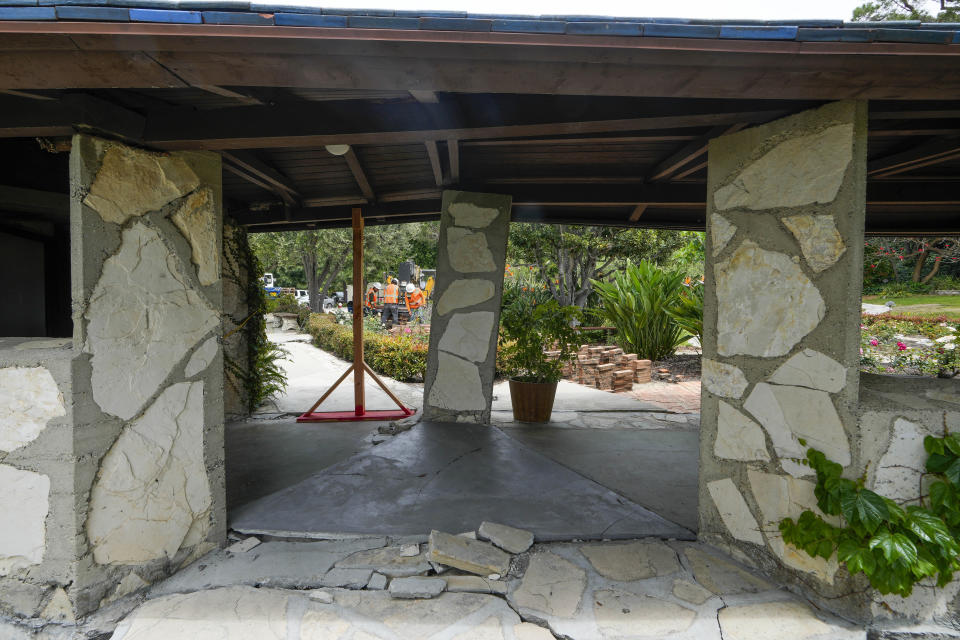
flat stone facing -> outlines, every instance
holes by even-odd
[[[755,417],[769,434],[778,457],[804,459],[807,448],[815,448],[825,453],[828,458],[845,466],[851,463],[850,447],[844,429],[830,395],[826,392],[807,388],[760,383],[756,385],[744,404],[744,408]],[[799,444],[800,437],[808,441],[806,446]]]
[[[456,280],[442,293],[436,305],[436,312],[442,316],[458,309],[468,308],[477,305],[493,298],[495,291],[494,284],[486,280],[473,278]]]
[[[189,241],[192,251],[192,260],[196,268],[199,281],[204,286],[217,282],[220,278],[220,242],[221,232],[214,201],[214,195],[211,189],[205,188],[195,191],[187,196],[170,218],[179,231]]]
[[[743,593],[756,593],[773,589],[773,585],[755,576],[737,565],[728,558],[706,552],[693,546],[686,546],[684,550],[684,554],[689,562],[697,583],[717,595],[727,595]]]
[[[926,471],[926,462],[928,455],[923,445],[924,438],[928,435],[936,435],[922,425],[898,417],[893,424],[890,443],[877,464],[875,469],[873,490],[900,503],[915,500],[920,494],[921,480]]]
[[[712,251],[712,255],[716,256],[723,251],[723,250],[736,233],[737,227],[721,215],[715,213],[710,216],[711,227],[710,231],[711,235]]]
[[[531,555],[530,562],[519,588],[511,594],[511,599],[517,607],[562,618],[571,618],[578,609],[586,583],[586,572],[566,559],[549,552],[539,552]]]
[[[794,601],[781,601],[728,607],[721,609],[718,617],[724,640],[768,640],[772,638],[788,638],[797,640],[820,639],[830,638],[831,640],[856,639],[866,639],[866,634],[863,630],[855,631],[839,624],[828,624],[816,616],[808,607]]]
[[[428,395],[429,403],[433,406],[444,409],[456,411],[460,410],[471,411],[483,410],[488,406],[484,399],[483,386],[477,365],[460,358],[441,351],[437,356],[437,375]]]
[[[635,636],[640,629],[644,635],[660,638],[670,634],[686,631],[693,623],[696,613],[692,610],[677,604],[653,597],[617,590],[599,590],[594,595],[594,614],[599,628],[604,638],[621,638]]]
[[[717,458],[745,461],[768,461],[770,457],[766,447],[766,440],[761,427],[742,413],[724,401],[720,401],[717,425],[717,435],[714,444],[714,454]]]
[[[500,214],[500,210],[496,208],[483,207],[467,202],[454,202],[448,208],[456,226],[468,227],[478,229],[488,227]]]
[[[0,577],[43,562],[46,539],[46,519],[49,508],[50,481],[48,476],[30,471],[18,469],[7,464],[0,464],[0,515],[0,567]]]
[[[556,640],[552,633],[546,629],[537,625],[528,622],[524,622],[513,627],[513,630],[516,640]]]
[[[476,532],[480,538],[488,541],[510,553],[516,554],[524,552],[532,546],[535,537],[532,532],[500,524],[484,521]]]
[[[793,356],[780,366],[768,380],[775,384],[797,386],[820,390],[832,393],[836,393],[842,390],[846,383],[847,369],[835,360],[821,353],[811,349],[804,349]]]
[[[430,535],[428,557],[430,561],[484,576],[495,573],[503,575],[509,571],[510,559],[509,555],[487,543],[433,530]]]
[[[507,584],[504,582],[474,575],[468,576],[445,576],[446,584],[446,590],[450,592],[461,592],[488,593],[502,595],[507,593]]]
[[[804,552],[784,543],[778,528],[779,521],[790,516],[795,522],[805,510],[810,510],[824,518],[828,522],[837,526],[839,522],[838,518],[824,515],[817,507],[813,482],[749,469],[748,474],[751,491],[762,513],[762,526],[766,534],[768,544],[773,552],[788,566],[797,570],[813,574],[825,582],[832,583],[838,567],[835,555],[829,561],[819,557],[813,558]]]
[[[143,151],[122,145],[111,145],[104,154],[101,166],[83,202],[98,212],[104,221],[121,225],[131,218],[156,210],[199,187],[199,178],[183,159],[170,155]]]
[[[478,311],[480,312],[460,313],[452,316],[439,343],[439,348],[444,351],[476,363],[484,362],[489,354],[491,330],[493,332],[494,313],[490,311]]]
[[[672,593],[678,598],[686,602],[697,605],[701,605],[714,596],[713,593],[692,581],[684,579],[675,579],[672,588]]]
[[[730,477],[720,480],[712,481],[707,484],[707,488],[720,515],[730,534],[739,540],[764,546],[764,539],[759,527],[742,495]]]
[[[731,183],[714,192],[714,207],[720,211],[737,208],[760,210],[832,202],[836,197],[853,154],[853,124],[839,124],[810,135],[799,136],[779,143],[739,173]],[[773,175],[780,179],[772,180]]]
[[[372,590],[383,590],[387,588],[389,580],[386,576],[377,572],[373,572],[366,586],[367,589]]]
[[[0,451],[13,451],[35,440],[46,427],[49,420],[66,415],[63,398],[49,370],[43,367],[0,367]]]
[[[101,275],[86,309],[87,339],[84,350],[92,355],[92,382],[94,399],[103,410],[123,419],[130,419],[139,412],[180,360],[205,336],[219,325],[220,320],[215,309],[188,285],[182,266],[161,238],[159,232],[138,222],[123,232],[120,250],[105,261]]]
[[[746,239],[728,260],[715,264],[716,296],[718,301],[717,322],[717,352],[723,356],[742,355],[771,357],[784,355],[805,336],[818,326],[825,314],[825,304],[818,290],[795,262],[786,254],[763,249],[752,241]],[[743,291],[750,291],[752,295],[744,296]]]
[[[172,558],[178,550],[201,542],[208,529],[212,498],[203,457],[203,382],[178,383],[167,388],[141,417],[130,423],[123,431],[102,461],[99,476],[91,492],[87,531],[96,561],[101,564],[125,564],[138,563],[164,557]]]
[[[733,365],[706,358],[702,358],[701,384],[710,392],[726,398],[741,398],[749,383],[741,369]]]
[[[802,252],[807,263],[815,272],[821,272],[833,266],[847,250],[832,215],[802,215],[784,218],[783,223],[797,239],[800,244]]]
[[[450,227],[447,232],[447,239],[448,253],[451,265],[455,270],[461,273],[480,273],[493,271],[497,268],[487,243],[486,235],[481,232],[472,232],[459,227]]]
[[[414,599],[433,598],[439,595],[445,590],[447,583],[443,578],[422,577],[418,577],[395,578],[390,582],[389,591],[391,597],[399,599]]]
[[[338,568],[355,568],[375,570],[389,577],[404,577],[417,575],[428,572],[431,568],[425,553],[414,557],[400,555],[403,550],[403,546],[379,546],[382,548],[374,548],[367,550],[360,550],[335,563]]]
[[[184,369],[184,375],[189,378],[194,376],[204,371],[210,364],[219,352],[220,346],[218,337],[214,336],[205,341],[193,354]]]
[[[581,546],[580,550],[599,574],[612,580],[626,582],[669,575],[679,572],[681,568],[675,551],[665,544],[658,542],[639,542],[621,543],[613,543]]]

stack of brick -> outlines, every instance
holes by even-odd
[[[578,367],[579,373],[578,380],[580,384],[593,387],[596,386],[597,376],[597,369],[599,365],[599,359],[591,357],[578,357]]]
[[[650,360],[636,360],[635,376],[634,381],[641,384],[651,382],[651,368],[652,364]]]
[[[605,390],[612,390],[613,386],[613,375],[617,365],[613,363],[609,363],[605,364],[599,364],[596,368],[597,373],[596,386],[598,389]]]
[[[633,369],[626,369],[618,370],[613,372],[612,386],[612,390],[615,394],[617,392],[628,391],[632,389],[635,374]]]

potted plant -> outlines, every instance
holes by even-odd
[[[517,286],[505,291],[500,321],[499,349],[508,375],[514,419],[521,422],[549,422],[551,416],[557,385],[561,379],[564,364],[571,359],[576,338],[575,328],[581,311],[575,306],[561,306],[554,300],[537,300],[537,295],[528,295]],[[544,351],[551,349],[560,353],[549,356]]]

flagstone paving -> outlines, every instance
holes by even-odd
[[[866,639],[865,631],[815,610],[802,600],[764,580],[712,548],[702,544],[654,539],[586,543],[572,542],[536,544],[527,552],[513,556],[510,573],[496,583],[504,585],[505,597],[487,593],[489,579],[454,580],[457,569],[425,571],[423,595],[435,592],[448,580],[462,588],[476,581],[478,592],[444,592],[433,598],[391,597],[391,590],[322,589],[324,570],[297,575],[296,590],[256,586],[284,583],[262,575],[262,566],[252,556],[268,557],[279,550],[288,555],[297,544],[304,545],[305,555],[332,571],[359,553],[370,559],[375,555],[355,549],[382,544],[385,551],[403,546],[380,539],[346,545],[341,541],[289,543],[266,542],[245,553],[230,554],[220,551],[200,560],[193,566],[192,581],[179,576],[157,586],[149,598],[118,625],[111,640],[247,640],[337,640],[545,640],[564,637],[575,640],[680,639],[699,640],[841,640]],[[233,573],[237,584],[207,588],[201,565],[213,570],[220,579]],[[410,578],[395,578],[394,596],[409,587]]]

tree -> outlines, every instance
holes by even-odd
[[[322,297],[346,263],[352,248],[352,237],[348,236],[348,231],[343,229],[297,231],[296,248],[306,275],[309,305],[312,312],[322,312]]]
[[[942,2],[938,0],[875,0],[862,4],[854,9],[852,19],[860,22],[902,20],[921,20],[925,22],[955,22],[960,21],[960,4],[955,0],[946,0]]]
[[[939,273],[942,265],[960,263],[960,239],[952,237],[929,238],[921,237],[875,237],[866,239],[865,256],[868,262],[864,268],[878,269],[878,262],[887,261],[894,271],[898,263],[903,264],[911,269],[911,281],[926,284]],[[932,263],[928,272],[924,272],[932,257]]]
[[[542,281],[546,283],[552,296],[561,306],[574,305],[584,309],[593,290],[592,280],[605,280],[628,259],[638,261],[644,258],[654,262],[662,262],[691,239],[681,232],[665,230],[646,230],[593,226],[537,224],[511,224],[509,252],[512,262],[534,264]]]

